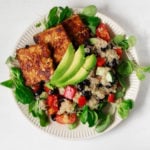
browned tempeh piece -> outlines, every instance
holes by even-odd
[[[54,70],[53,65],[53,61],[50,57],[50,52],[47,46],[45,45],[33,45],[26,48],[22,48],[17,50],[16,53],[17,60],[19,61],[20,67],[23,73],[23,77],[25,78],[25,82],[27,86],[31,86],[36,84],[42,81],[46,81],[49,80],[50,76],[52,75]]]
[[[68,19],[65,20],[62,24],[70,38],[74,45],[77,47],[85,42],[90,36],[89,30],[84,24],[79,16],[80,15],[74,15]]]
[[[68,47],[70,42],[71,42],[62,25],[58,25],[55,27],[53,27],[42,32],[35,35],[34,37],[34,41],[39,44],[45,43],[43,44],[48,44],[51,50],[52,48],[53,52],[53,56],[54,60],[57,64],[60,62]]]

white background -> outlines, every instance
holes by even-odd
[[[133,149],[140,150],[150,150],[150,85],[150,75],[147,75],[147,79],[141,83],[140,89],[134,109],[129,118],[111,131],[101,136],[89,140],[71,141],[61,139],[47,135],[32,125],[23,115],[18,108],[14,100],[10,91],[4,87],[0,87],[0,150],[22,150],[33,149],[40,150],[59,149],[63,150],[68,149],[75,150],[79,149],[94,150],[102,149],[100,150],[129,150]],[[0,81],[8,79],[8,69],[5,63],[6,58],[13,52],[15,44],[25,29],[36,19],[44,13],[49,11],[50,8],[56,5],[75,7],[83,7],[90,4],[95,4],[98,8],[99,11],[107,15],[116,21],[126,30],[128,34],[132,34],[136,36],[138,40],[137,46],[136,47],[139,60],[142,65],[146,65],[150,64],[150,16],[149,18],[150,8],[149,0],[86,0],[16,0],[0,0]]]

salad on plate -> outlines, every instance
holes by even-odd
[[[8,64],[10,71],[10,79],[1,83],[1,85],[8,87],[12,90],[17,102],[28,106],[29,113],[39,119],[39,123],[43,127],[50,125],[54,121],[63,125],[68,125],[69,129],[74,129],[81,124],[86,124],[90,127],[94,127],[97,132],[102,132],[108,128],[114,121],[114,117],[118,115],[123,119],[127,118],[133,106],[133,102],[131,98],[125,99],[124,97],[129,86],[128,79],[131,74],[135,72],[139,80],[144,80],[146,72],[150,72],[150,66],[141,66],[134,61],[127,57],[137,41],[134,36],[120,35],[114,35],[112,32],[110,27],[100,18],[96,16],[97,10],[93,4],[84,8],[78,13],[68,7],[53,7],[46,18],[34,25],[38,28],[43,26],[44,30],[32,36],[33,37],[35,44],[31,45],[28,43],[23,47],[16,50],[14,55],[9,57],[6,63]]]

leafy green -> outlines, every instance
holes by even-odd
[[[48,125],[49,123],[49,119],[46,113],[45,114],[45,110],[42,110],[39,106],[39,100],[35,101],[33,101],[33,102],[29,104],[29,112],[32,113],[33,116],[39,118],[40,122],[40,125],[43,126],[43,127]]]
[[[12,67],[10,71],[11,76],[11,80],[14,86],[13,92],[17,100],[18,101],[24,104],[28,104],[35,100],[34,95],[31,89],[28,87],[24,85],[24,80],[22,76],[21,70],[19,68],[13,67]]]
[[[132,73],[134,68],[133,69],[133,65],[132,62],[128,60],[125,60],[121,62],[118,66],[117,71],[120,75],[124,76],[128,76]]]
[[[74,129],[78,126],[79,122],[77,121],[72,124],[68,124],[70,125],[68,126],[70,130]]]
[[[53,27],[60,23],[71,16],[73,13],[72,9],[66,6],[65,8],[61,7],[53,7],[49,12],[47,19],[46,18],[43,22],[45,26],[46,29]]]
[[[123,89],[127,89],[127,78],[125,76],[117,75],[118,80]]]
[[[118,104],[118,114],[120,115],[122,119],[126,119],[128,116],[130,111],[133,107],[133,101],[130,99],[126,99],[128,100],[123,100],[122,102]]]
[[[112,39],[114,40],[112,40],[115,45],[120,46],[123,50],[127,50],[130,48],[128,47],[133,47],[136,43],[136,38],[133,36],[129,36],[127,39],[125,35],[119,35],[121,34],[117,35]]]
[[[125,91],[123,89],[119,89],[119,91],[118,89],[115,95],[115,97],[116,99],[123,98],[125,94]]]
[[[97,124],[95,129],[96,129],[97,132],[102,132],[106,129],[108,128],[108,125],[109,127],[112,122],[112,116],[108,114],[109,115],[106,115],[104,119],[103,119]]]
[[[97,9],[95,5],[90,5],[86,7],[85,7],[82,12],[83,15],[90,16],[95,16],[97,11]]]
[[[79,117],[81,122],[84,124],[87,122],[88,114],[88,106],[84,106]]]
[[[36,26],[37,28],[41,26],[42,25],[41,22],[39,22],[35,24],[35,28]]]
[[[101,21],[100,18],[99,18],[95,16],[87,16],[83,14],[80,14],[80,16],[83,21],[91,30],[94,35],[96,31],[96,27],[100,24]]]
[[[11,80],[7,80],[0,83],[0,85],[2,85],[9,88],[13,88],[14,86],[13,81],[10,79]]]

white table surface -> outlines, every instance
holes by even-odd
[[[101,136],[89,140],[71,141],[63,140],[46,134],[32,125],[23,115],[18,108],[12,96],[11,91],[3,87],[0,87],[0,150],[26,150],[30,149],[41,150],[59,149],[63,150],[68,149],[75,150],[79,149],[94,150],[102,149],[100,150],[134,150],[150,150],[150,79],[150,75],[147,75],[147,79],[141,83],[141,87],[137,99],[133,112],[128,119],[111,131]],[[49,11],[50,8],[57,5],[76,7],[83,7],[90,4],[95,4],[101,12],[109,16],[120,24],[127,32],[136,36],[138,40],[137,47],[137,53],[141,64],[146,65],[150,64],[150,16],[149,18],[150,10],[150,4],[149,0],[123,0],[125,1],[117,0],[69,0],[0,0],[0,81],[8,79],[8,69],[5,63],[6,58],[11,54],[17,41],[25,29],[36,19],[44,13]]]

